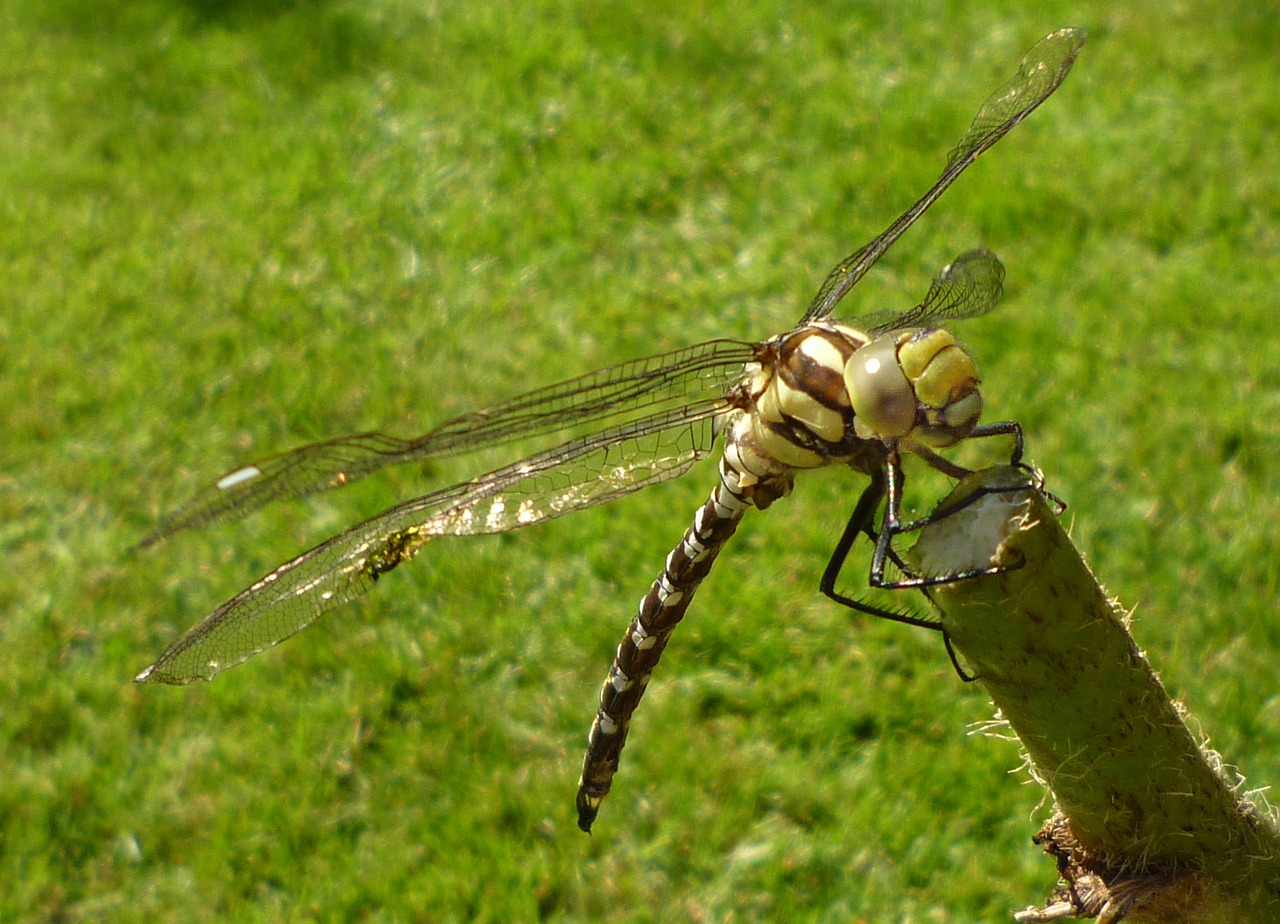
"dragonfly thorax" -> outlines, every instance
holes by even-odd
[[[739,471],[762,478],[848,461],[861,468],[891,445],[909,451],[912,447],[945,448],[965,439],[978,423],[982,407],[976,370],[970,357],[948,332],[939,328],[895,330],[875,337],[849,326],[825,322],[802,327],[770,342],[748,384],[753,404],[731,425],[728,442],[731,457]]]

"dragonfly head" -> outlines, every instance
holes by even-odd
[[[913,441],[933,449],[950,447],[967,437],[979,421],[982,405],[976,369],[971,358],[947,331],[939,328],[897,330],[878,337],[856,351],[845,366],[845,382],[853,408],[855,433],[864,439]]]

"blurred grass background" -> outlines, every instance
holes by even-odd
[[[636,721],[617,784],[590,839],[574,828],[573,790],[599,684],[633,607],[715,478],[710,462],[682,481],[546,526],[498,537],[440,544],[365,600],[207,686],[138,689],[127,681],[184,628],[274,565],[381,506],[480,470],[449,460],[130,554],[160,512],[233,465],[310,440],[370,428],[411,436],[458,412],[593,368],[718,336],[760,339],[792,325],[831,265],[877,232],[931,182],[980,103],[1043,33],[1070,23],[1091,38],[1063,89],[968,173],[842,305],[845,314],[912,305],[939,266],[971,246],[992,246],[1009,268],[1003,309],[958,331],[981,364],[989,419],[1018,418],[1095,571],[1134,614],[1137,641],[1251,787],[1279,779],[1280,380],[1277,14],[1255,3],[838,3],[647,5],[165,0],[14,0],[0,7],[0,407],[0,545],[0,919],[28,921],[515,921],[998,920],[1049,891],[1056,872],[1028,841],[1046,807],[1018,773],[1014,744],[967,733],[991,713],[980,692],[958,683],[936,635],[855,617],[816,593],[822,567],[862,482],[845,471],[814,473],[788,500],[749,518],[676,636]]]

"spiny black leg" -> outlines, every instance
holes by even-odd
[[[1029,487],[1041,494],[1052,507],[1055,515],[1061,515],[1066,509],[1066,503],[1047,490],[1042,476],[1033,468],[1022,461],[1024,450],[1024,435],[1020,424],[1015,421],[1005,421],[977,426],[971,434],[969,438],[1011,434],[1015,439],[1015,445],[1009,461],[1009,465],[1022,471],[1028,476]],[[1009,490],[1018,490],[1016,487]]]
[[[854,543],[864,533],[875,545],[868,582],[873,587],[890,590],[916,588],[929,595],[929,588],[979,576],[1002,573],[1022,567],[1022,562],[931,577],[919,576],[898,554],[893,545],[894,536],[917,530],[957,513],[984,496],[1030,490],[1042,493],[1061,510],[1066,505],[1045,490],[1042,478],[1032,468],[1021,461],[1024,449],[1023,430],[1017,422],[998,422],[975,428],[970,437],[1014,436],[1014,445],[1009,464],[1029,476],[1025,484],[980,487],[962,500],[930,515],[905,524],[901,522],[901,505],[905,478],[897,448],[890,448],[883,466],[860,497],[824,571],[820,586],[821,591],[832,600],[857,611],[898,622],[943,632],[946,649],[958,676],[966,683],[978,679],[964,670],[944,628],[939,622],[906,612],[893,612],[849,597],[836,590],[836,583]],[[954,477],[963,477],[972,473],[928,451],[915,450],[930,465]],[[884,579],[887,562],[893,563],[902,577],[892,581]],[[885,500],[885,510],[878,532],[874,527],[875,514],[881,500]]]
[[[1021,461],[1024,451],[1024,435],[1021,425],[1015,421],[1001,421],[977,426],[969,435],[970,439],[1010,435],[1014,437],[1014,445],[1008,464],[1025,472],[1035,489],[1044,494],[1042,481],[1031,468]],[[1021,490],[1024,486],[1011,486],[1002,488],[985,488],[977,491],[953,505],[906,524],[899,524],[895,533],[912,532],[957,513],[983,496],[990,493],[1004,493]],[[931,466],[949,476],[958,479],[968,476],[971,472],[930,451],[914,451]],[[1061,505],[1057,498],[1047,495],[1052,500]]]
[[[876,571],[877,560],[873,559],[873,565],[868,583],[877,588],[891,590],[913,588],[925,588],[969,579],[975,577],[1005,573],[1022,567],[1024,562],[1020,561],[1012,564],[971,569],[937,576],[923,576],[913,573],[911,569],[899,566],[904,576],[894,581],[885,580],[883,574],[883,558],[879,562],[881,569]],[[1016,492],[1035,488],[1025,484],[993,487],[983,486],[958,503],[937,512],[931,516],[905,525],[894,524],[894,535],[914,531],[953,515],[967,507],[983,496]],[[889,520],[887,511],[885,521],[887,527]],[[893,557],[897,564],[897,556]]]
[[[1015,449],[1010,464],[1028,474],[1028,483],[996,486],[982,485],[959,501],[920,519],[904,524],[899,520],[902,475],[896,452],[892,452],[885,465],[887,504],[876,555],[873,559],[869,582],[872,586],[883,589],[925,588],[981,576],[1003,573],[1022,567],[1024,562],[974,569],[931,577],[921,576],[901,564],[896,554],[891,556],[904,576],[894,581],[884,580],[884,563],[890,552],[893,537],[900,534],[915,531],[953,515],[986,496],[1032,490],[1047,496],[1060,512],[1065,506],[1061,501],[1044,490],[1042,479],[1034,470],[1020,461],[1022,450],[1021,426],[1014,422],[1003,422],[976,429],[974,435],[983,436],[1012,433],[1016,439]]]
[[[821,579],[820,591],[833,601],[862,613],[894,621],[936,630],[940,628],[936,622],[905,612],[887,610],[842,594],[836,590],[836,583],[853,545],[861,534],[865,534],[878,545],[879,536],[872,526],[876,511],[885,493],[884,477],[878,472],[861,496],[835,548]],[[906,567],[891,546],[887,553],[897,566]]]
[[[971,497],[943,511],[904,525],[900,520],[902,491],[905,480],[898,453],[895,449],[890,451],[884,467],[886,503],[879,536],[868,529],[868,535],[874,537],[876,545],[871,564],[868,582],[873,587],[890,590],[913,588],[925,588],[987,574],[999,573],[1011,569],[1007,566],[973,570],[947,575],[928,577],[919,575],[901,559],[892,546],[894,536],[914,531],[951,515],[972,503],[977,497]],[[884,575],[887,561],[892,561],[903,576],[896,580],[887,580]],[[1025,485],[1006,488],[979,489],[976,494],[1023,490]]]
[[[897,582],[885,582],[884,575],[886,561],[892,560],[901,567],[901,561],[896,554],[891,555],[893,537],[902,531],[900,518],[902,487],[906,477],[901,469],[899,453],[896,447],[889,451],[883,470],[885,483],[886,504],[879,535],[875,537],[875,548],[870,569],[869,582],[873,587],[894,589]],[[915,577],[910,569],[904,569],[905,574]]]
[[[1059,508],[1066,506],[1045,491],[1042,479],[1032,468],[1021,461],[1024,449],[1023,430],[1017,422],[998,422],[976,428],[970,437],[1013,435],[1014,445],[1009,464],[1027,474],[1027,484],[1000,486],[982,486],[960,501],[928,516],[905,524],[901,523],[901,505],[905,478],[897,448],[891,448],[881,469],[859,499],[824,572],[820,586],[821,591],[833,601],[863,613],[942,632],[947,653],[958,676],[967,683],[978,679],[965,671],[945,629],[939,622],[911,614],[888,611],[841,594],[835,588],[840,573],[859,534],[867,535],[875,545],[868,582],[871,586],[888,590],[917,588],[929,596],[929,588],[974,577],[1000,573],[1022,567],[1022,562],[931,577],[917,575],[895,550],[892,539],[899,534],[915,531],[957,513],[986,495],[1008,493],[1031,489],[1044,494]],[[964,477],[971,472],[928,451],[918,452],[928,464],[953,477]],[[885,580],[886,562],[893,562],[902,577],[894,581]],[[879,531],[873,527],[876,510],[882,498],[886,503]]]
[[[1029,490],[1037,491],[1042,494],[1047,494],[1035,483],[1039,480],[1033,477],[1027,483],[995,486],[982,485],[960,500],[917,520],[904,524],[898,524],[894,534],[898,535],[916,531],[954,515],[975,503],[981,498],[991,495],[1013,493]],[[1049,495],[1051,500],[1061,502],[1056,498]]]
[[[824,571],[820,584],[821,592],[837,602],[850,605],[835,589],[837,579],[858,536],[865,533],[875,541],[875,534],[871,527],[874,514],[884,494],[883,479],[878,471],[859,499]]]
[[[1013,435],[1015,441],[1014,448],[1010,456],[1009,465],[1021,468],[1021,461],[1024,451],[1024,437],[1021,425],[1015,421],[1000,421],[976,426],[967,438],[983,438],[1001,435]]]
[[[974,682],[978,679],[978,675],[972,675],[968,674],[960,663],[956,652],[952,644],[949,633],[946,632],[945,628],[942,628],[945,648],[948,655],[959,678],[965,683],[970,683]]]
[[[902,490],[906,476],[901,468],[899,455],[895,447],[889,454],[885,464],[886,496],[885,511],[870,570],[869,583],[873,586],[889,589],[917,587],[929,598],[928,587],[963,579],[985,572],[967,573],[935,578],[924,578],[913,574],[893,549],[892,542],[893,536],[909,530],[900,521]],[[911,624],[926,626],[942,632],[945,647],[954,669],[962,682],[969,683],[977,679],[963,669],[944,625],[939,622],[926,622],[918,620]],[[905,577],[893,582],[883,580],[886,560],[892,560]],[[1012,424],[1020,435],[1020,426]]]
[[[879,549],[881,545],[879,538],[885,531],[878,533],[872,528],[875,512],[886,493],[885,478],[877,473],[858,501],[826,568],[820,584],[821,591],[833,601],[862,613],[906,624],[942,632],[946,650],[956,672],[962,681],[968,683],[978,679],[965,671],[943,626],[937,621],[914,615],[910,611],[898,612],[887,610],[841,594],[835,589],[837,580],[853,544],[861,534],[867,535]],[[883,546],[885,555],[901,570],[905,571],[907,566],[890,544]],[[928,588],[922,588],[925,596],[929,597]]]

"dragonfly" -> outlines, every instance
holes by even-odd
[[[874,546],[868,580],[871,587],[923,589],[997,570],[928,576],[913,572],[892,542],[930,520],[903,520],[904,456],[911,454],[952,479],[970,472],[940,453],[967,439],[1002,436],[1013,439],[1011,463],[1021,465],[1022,429],[1016,422],[981,423],[982,401],[974,360],[941,323],[980,316],[995,307],[1003,291],[1004,267],[984,248],[963,253],[940,271],[918,306],[845,323],[832,318],[838,303],[968,167],[1055,92],[1070,71],[1086,37],[1070,27],[1046,36],[1023,57],[1017,73],[985,100],[933,186],[880,234],[834,267],[796,327],[759,342],[719,339],[595,371],[447,421],[415,440],[368,432],[314,443],[232,469],[164,518],[139,546],[150,546],[183,530],[241,517],[270,503],[345,486],[387,467],[565,433],[579,435],[476,477],[393,506],[284,563],[212,611],[168,646],[137,682],[182,684],[216,675],[294,635],[329,611],[365,593],[439,537],[503,533],[599,505],[684,474],[721,444],[716,484],[642,599],[617,649],[591,727],[576,799],[579,828],[589,832],[614,779],[634,713],[675,627],[749,508],[764,509],[791,493],[798,472],[842,464],[870,478],[820,580],[821,593],[853,610],[938,630],[936,617],[883,609],[837,590],[840,574],[853,544],[865,535]]]

